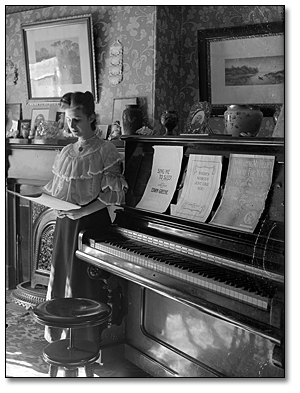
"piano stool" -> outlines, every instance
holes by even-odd
[[[69,328],[69,338],[56,341],[47,345],[43,351],[43,357],[46,363],[49,364],[49,377],[56,377],[59,368],[63,368],[65,377],[78,377],[78,367],[84,367],[86,375],[86,377],[94,377],[93,365],[99,357],[100,353],[100,346],[88,340],[73,339],[73,329],[92,327],[100,325],[108,324],[111,314],[111,308],[106,304],[89,299],[81,298],[58,298],[41,303],[32,310],[33,316],[38,323],[51,327],[62,328]]]

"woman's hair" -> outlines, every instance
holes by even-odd
[[[96,128],[96,122],[95,107],[94,98],[92,93],[88,91],[84,92],[86,93],[80,92],[70,92],[63,95],[60,101],[60,107],[63,109],[81,109],[85,115],[89,117],[90,116],[94,114],[95,115],[95,119],[91,124],[92,129],[95,130]]]

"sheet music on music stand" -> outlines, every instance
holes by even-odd
[[[176,188],[180,172],[183,154],[183,146],[153,146],[154,152],[152,168],[150,177],[143,195],[140,201],[136,206],[137,208],[149,210],[161,213],[165,212],[170,204]]]
[[[219,190],[222,167],[222,156],[217,156],[190,154],[182,192],[176,205],[171,205],[171,215],[190,220],[205,222],[211,211],[214,202]]]
[[[261,215],[265,207],[265,203],[272,181],[273,169],[275,160],[274,156],[235,154],[234,154],[230,155],[227,177],[223,196],[218,208],[210,223],[224,227],[235,229],[242,231],[253,233]]]

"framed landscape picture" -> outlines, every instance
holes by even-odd
[[[46,102],[53,102],[57,101],[66,93],[72,91],[91,91],[97,102],[95,78],[95,70],[94,51],[92,29],[92,19],[91,15],[84,15],[84,16],[65,18],[22,25],[25,60],[25,67],[26,73],[28,102],[32,103],[41,101]]]
[[[284,104],[284,25],[281,21],[263,24],[239,26],[217,29],[198,30],[199,77],[201,101],[209,101],[212,105],[212,112],[216,115],[223,115],[227,105],[238,104],[259,106],[264,115],[273,115],[277,104]]]

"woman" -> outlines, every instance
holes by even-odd
[[[88,264],[77,258],[75,254],[77,247],[78,235],[81,230],[90,228],[103,231],[112,223],[106,206],[115,204],[119,205],[123,203],[127,184],[122,174],[122,168],[120,156],[115,146],[111,143],[100,138],[95,134],[96,126],[96,120],[94,98],[91,92],[66,93],[61,99],[60,106],[64,109],[68,126],[74,137],[78,138],[77,142],[65,146],[57,156],[53,166],[54,178],[44,186],[46,192],[55,197],[81,206],[81,208],[68,211],[58,211],[53,241],[53,248],[50,277],[47,294],[47,300],[63,297],[82,297],[105,301],[105,293],[101,287],[101,282],[91,279],[87,272]],[[45,338],[50,342],[65,337],[66,332],[62,329],[46,327]],[[99,328],[80,329],[80,338],[95,341],[99,340]]]

